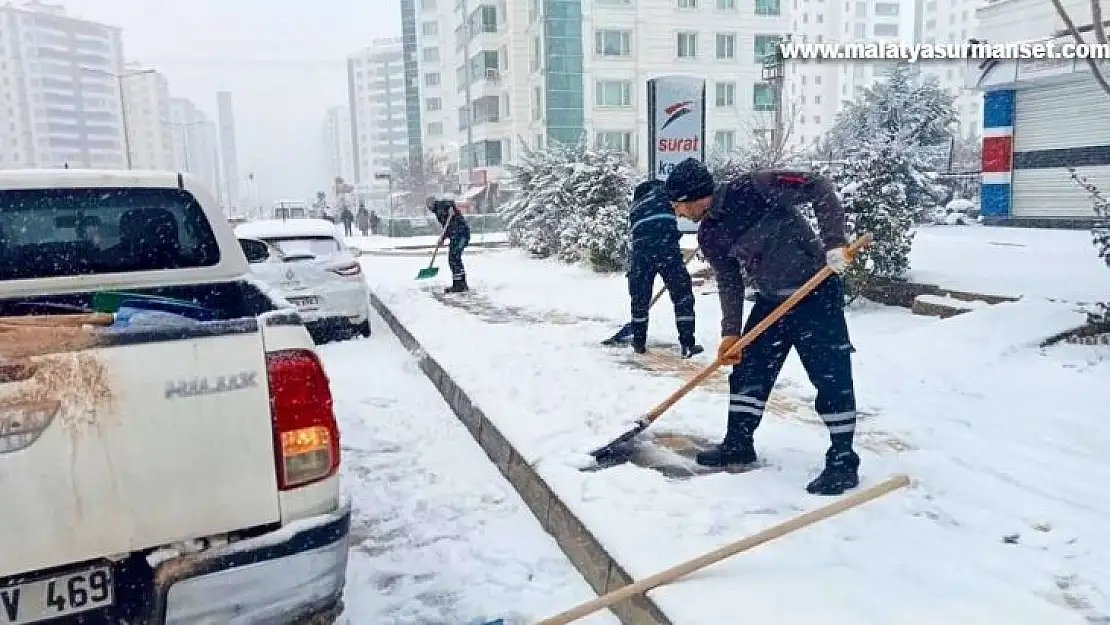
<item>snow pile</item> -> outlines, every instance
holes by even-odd
[[[501,209],[507,225],[511,243],[540,258],[555,257],[567,262],[584,262],[600,272],[625,269],[629,253],[628,224],[632,187],[635,174],[624,154],[616,151],[587,149],[584,144],[565,146],[557,144],[543,150],[525,149],[519,163],[511,167],[515,184],[522,191]]]
[[[801,625],[817,619],[826,624],[955,623],[1076,624],[1110,613],[1110,494],[1103,487],[1109,479],[1110,422],[1101,416],[1110,359],[1104,348],[1069,346],[1041,350],[1037,342],[1084,320],[1072,305],[1027,300],[939,320],[871,304],[851,308],[850,320],[862,414],[858,436],[865,484],[902,471],[916,478],[915,487],[735,558],[650,595],[680,624],[736,622],[737,618]],[[770,467],[743,475],[720,474],[678,481],[632,464],[594,473],[578,471],[586,451],[622,432],[634,418],[680,385],[687,369],[643,371],[655,361],[599,348],[598,343],[628,319],[625,281],[549,262],[532,261],[513,251],[478,257],[468,267],[475,293],[450,300],[421,289],[409,279],[419,263],[399,258],[381,259],[370,279],[375,290],[633,576],[642,577],[829,501],[804,494],[803,485],[819,469],[828,435],[810,408],[813,392],[796,357],[789,358],[756,445]],[[717,379],[680,402],[651,430],[717,439],[724,429],[726,387]],[[713,296],[697,298],[698,338],[713,352],[719,327],[719,305]],[[673,316],[665,300],[652,313],[651,338],[674,341]],[[666,360],[667,347],[652,349]]]

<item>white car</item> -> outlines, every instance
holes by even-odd
[[[369,293],[359,261],[361,251],[347,246],[338,233],[335,225],[327,220],[298,219],[294,220],[266,220],[247,222],[236,227],[235,232],[239,240],[250,239],[264,242],[272,249],[266,257],[249,258],[253,272],[297,307],[314,337],[321,341],[354,334],[369,336],[371,332],[369,317]]]

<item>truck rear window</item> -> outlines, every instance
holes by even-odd
[[[216,266],[220,259],[219,246],[202,208],[191,194],[184,190],[168,188],[92,188],[62,189],[39,189],[0,190],[0,280],[27,279]]]

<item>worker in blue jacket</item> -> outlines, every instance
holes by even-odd
[[[860,458],[852,448],[857,414],[851,359],[851,345],[844,312],[843,272],[848,264],[845,214],[831,183],[821,176],[793,171],[762,171],[746,174],[733,181],[718,185],[702,163],[690,158],[675,167],[665,185],[677,213],[699,223],[699,245],[717,277],[722,317],[722,338],[717,355],[734,367],[729,379],[730,394],[727,430],[722,444],[697,456],[697,463],[708,466],[746,465],[757,462],[753,439],[776,379],[792,347],[817,390],[815,408],[830,433],[831,444],[826,454],[824,470],[806,487],[811,494],[837,495],[857,486]],[[728,357],[729,348],[827,264],[837,274],[827,279],[734,358]],[[745,285],[741,267],[758,292],[746,325],[743,321]],[[816,233],[797,206],[812,203],[820,232]]]
[[[680,247],[681,233],[678,228],[676,215],[664,191],[663,182],[654,179],[642,183],[634,189],[633,203],[630,213],[631,249],[628,286],[631,299],[632,347],[639,354],[645,353],[651,296],[656,275],[661,276],[674,306],[674,311],[682,358],[688,358],[704,351],[702,347],[696,344],[694,300],[691,277],[685,265]]]
[[[452,274],[452,284],[444,293],[463,293],[469,290],[462,258],[470,239],[470,229],[468,224],[454,201],[449,199],[442,199],[428,198],[428,209],[433,213],[444,230],[439,242],[440,244],[445,236],[448,240],[448,264]]]

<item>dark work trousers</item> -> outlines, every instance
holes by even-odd
[[[448,262],[452,275],[453,281],[461,281],[465,280],[465,270],[462,259],[464,250],[469,245],[469,233],[450,236],[448,251]]]
[[[680,344],[684,346],[694,345],[695,318],[692,280],[683,260],[680,247],[675,244],[657,244],[634,242],[628,275],[628,283],[631,302],[631,317],[633,332],[633,341],[642,344],[646,341],[648,327],[649,309],[656,275],[661,276],[674,306],[676,323]]]
[[[353,235],[352,223],[345,221],[343,223],[345,235],[349,237]]]
[[[817,391],[815,408],[829,430],[832,444],[829,453],[833,455],[851,450],[856,422],[856,407],[851,360],[852,347],[845,318],[843,281],[837,276],[832,276],[819,286],[743,351],[741,363],[735,366],[729,378],[730,396],[726,444],[750,441],[761,420],[768,398],[791,348],[796,350],[810,380]],[[746,333],[772,311],[779,303],[758,296],[745,326]]]

